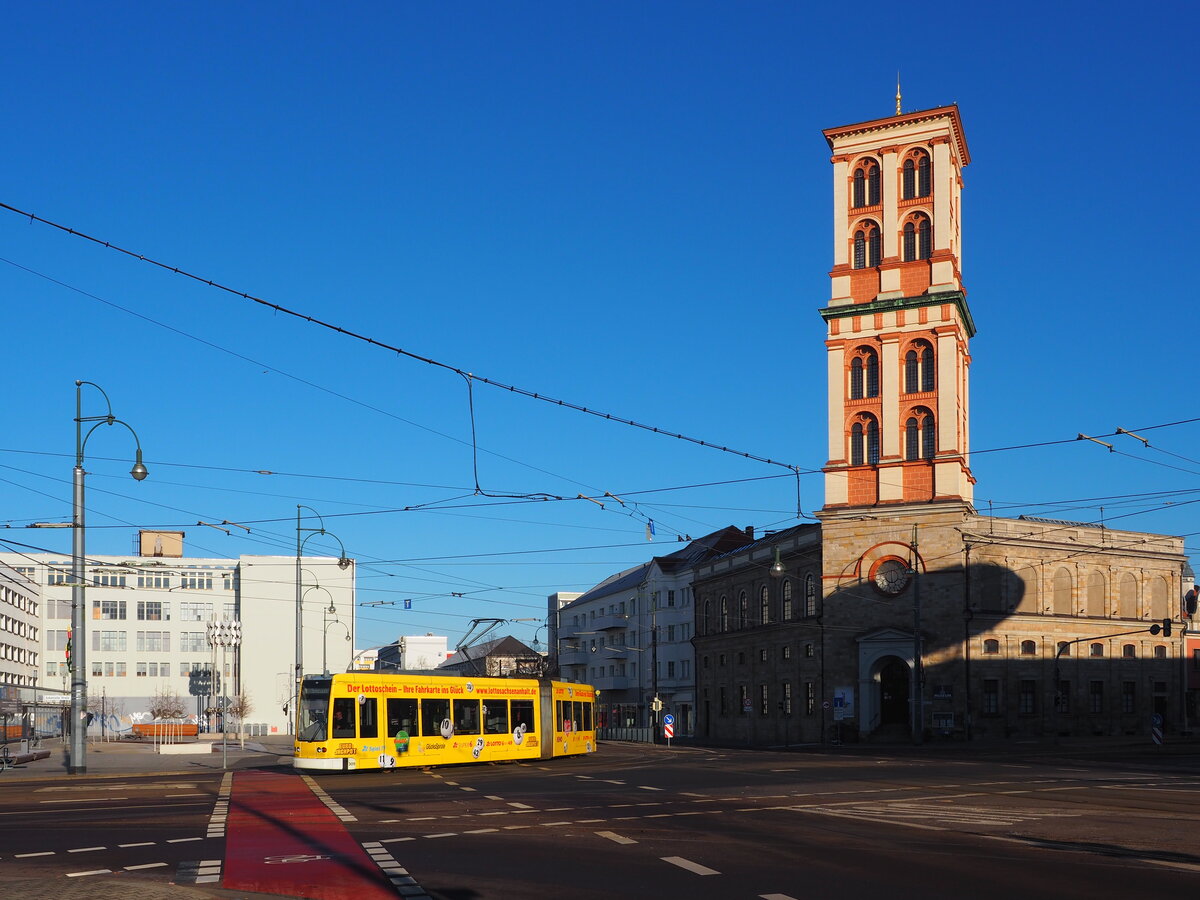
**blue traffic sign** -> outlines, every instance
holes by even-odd
[[[665,714],[662,720],[664,725],[670,726],[674,725],[675,720],[673,714]]]

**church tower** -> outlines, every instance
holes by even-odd
[[[898,95],[895,116],[825,130],[824,135],[832,152],[834,262],[829,306],[820,312],[827,325],[828,399],[828,461],[825,466],[825,510],[831,513],[855,508],[951,501],[970,506],[974,480],[969,469],[968,342],[975,330],[962,285],[961,174],[970,159],[957,105],[901,114]]]

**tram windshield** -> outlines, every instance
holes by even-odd
[[[316,680],[305,679],[302,683],[297,738],[301,741],[323,741],[328,738],[327,729],[331,683],[330,679]]]

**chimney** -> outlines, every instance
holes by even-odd
[[[744,530],[747,537],[752,540],[754,539],[754,526],[746,526]]]

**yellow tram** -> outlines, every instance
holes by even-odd
[[[294,769],[336,771],[548,758],[595,752],[594,687],[545,679],[469,677],[372,672],[306,676],[301,685],[293,763]]]

